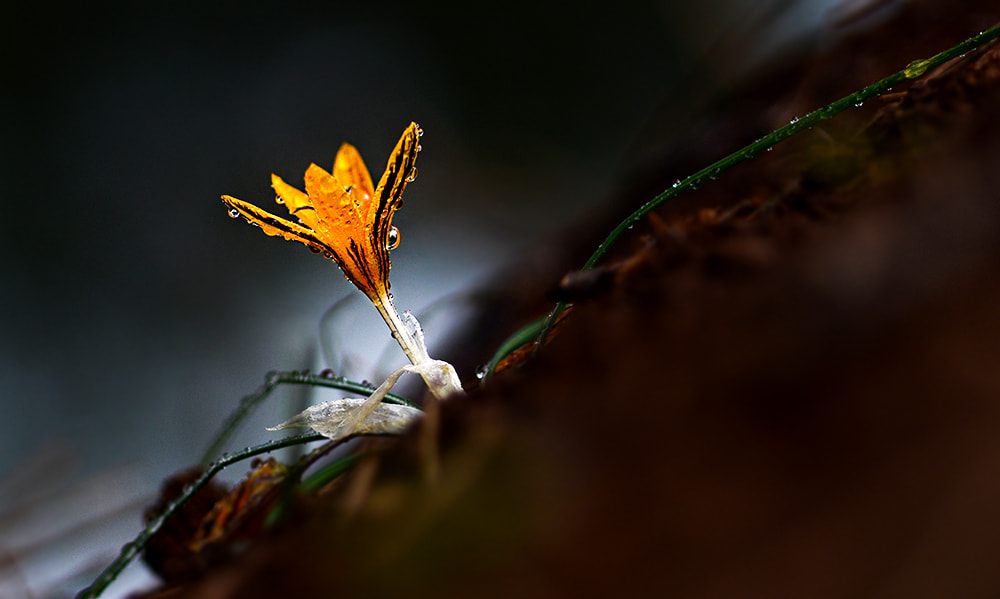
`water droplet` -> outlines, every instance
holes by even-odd
[[[323,253],[324,257],[329,259],[332,258],[332,253],[328,251],[324,251]]]
[[[680,186],[681,182],[680,180],[675,180],[672,185],[673,188],[676,188]]]
[[[790,124],[794,125],[795,124],[799,121],[799,119],[798,117],[794,117],[790,120]]]
[[[489,371],[489,364],[485,364],[480,366],[476,370],[475,375],[477,379],[482,380],[486,377]]]
[[[310,251],[314,253],[319,253],[322,251],[320,247],[311,245],[309,246],[308,246]]]
[[[276,196],[275,201],[279,204],[284,204],[284,201],[282,197],[280,196]]]
[[[240,216],[240,212],[236,209],[234,208],[229,210],[229,216],[232,218],[236,218]]]
[[[416,179],[418,172],[416,168],[413,168],[410,172],[407,178],[407,182],[412,182]]]
[[[386,250],[392,250],[396,249],[399,245],[401,236],[397,227],[392,226],[387,236],[386,245]]]
[[[320,377],[328,379],[330,379],[334,378],[334,374],[335,374],[333,370],[329,368],[325,369],[320,372]]]
[[[862,107],[864,103],[864,102],[860,100],[853,105],[856,107]]]
[[[927,70],[930,64],[929,60],[915,60],[908,64],[904,71],[904,75],[910,79],[922,76]]]
[[[417,131],[417,136],[420,137],[424,134],[424,132],[421,127],[420,129],[418,126]]]
[[[422,150],[422,147],[419,143],[416,147],[416,151],[419,152]]]
[[[266,224],[273,226],[277,226],[279,223],[275,218],[271,217],[266,217],[263,219]]]

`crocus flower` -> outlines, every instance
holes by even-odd
[[[456,373],[449,363],[429,358],[419,325],[411,314],[402,319],[391,301],[388,276],[391,264],[388,252],[399,244],[399,231],[391,224],[394,213],[402,204],[402,193],[417,174],[415,166],[422,131],[416,123],[411,123],[405,130],[390,157],[378,185],[374,186],[370,175],[357,150],[349,144],[343,144],[337,154],[331,174],[312,163],[305,172],[305,193],[272,174],[272,184],[279,204],[284,204],[298,222],[279,217],[246,202],[226,195],[221,196],[234,218],[241,216],[268,235],[299,242],[335,261],[348,279],[372,301],[412,364],[398,370],[359,408],[350,411],[344,426],[332,427],[350,434],[371,414],[384,395],[404,371],[421,374],[434,396],[442,398],[462,390]]]

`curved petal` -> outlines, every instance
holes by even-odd
[[[358,203],[369,201],[373,197],[375,192],[370,174],[356,148],[350,144],[344,143],[338,151],[334,164],[332,173],[339,183],[346,188],[353,188],[352,194]]]
[[[277,195],[282,201],[292,216],[296,217],[306,226],[315,230],[317,223],[314,210],[309,198],[306,194],[294,187],[288,184],[275,174],[271,174],[272,187]]]
[[[371,244],[378,262],[384,264],[386,273],[391,267],[388,247],[391,243],[389,238],[394,212],[402,206],[402,194],[406,186],[416,175],[415,163],[419,149],[419,136],[423,133],[415,122],[411,122],[402,135],[390,156],[386,168],[375,191],[375,197],[368,207],[366,217]]]
[[[332,254],[333,250],[327,243],[319,238],[313,230],[273,215],[251,204],[224,194],[221,198],[231,210],[235,210],[250,223],[259,227],[269,236],[279,236],[290,241],[296,241],[302,243],[315,252],[325,251]]]

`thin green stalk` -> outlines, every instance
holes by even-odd
[[[359,383],[348,380],[343,377],[330,378],[320,375],[311,375],[294,371],[292,372],[271,372],[267,374],[264,384],[252,393],[242,398],[239,405],[228,417],[203,455],[200,463],[205,466],[218,455],[242,422],[253,413],[256,409],[277,386],[284,384],[297,384],[331,388],[366,396],[374,392],[376,388],[366,383]],[[412,407],[420,407],[403,397],[389,393],[383,400],[387,403],[406,405]]]
[[[124,545],[119,555],[95,580],[90,587],[83,589],[75,599],[90,599],[98,597],[142,551],[153,536],[158,532],[169,517],[173,514],[220,471],[232,464],[259,455],[294,445],[317,441],[326,438],[318,434],[306,434],[265,443],[221,458],[212,463],[198,479],[186,487],[178,498],[169,503],[163,512],[150,521],[142,532],[132,541]]]
[[[538,338],[547,321],[547,317],[541,317],[522,328],[506,339],[497,350],[489,362],[477,371],[477,376],[485,382],[488,377],[492,375],[501,360],[517,349]]]
[[[300,486],[300,491],[307,494],[314,493],[355,465],[362,455],[355,453],[334,462],[316,471],[314,474],[303,480]]]
[[[684,179],[676,182],[668,189],[658,195],[625,218],[603,241],[580,270],[589,270],[597,263],[625,232],[637,223],[650,212],[687,190],[696,188],[707,181],[715,179],[724,171],[768,149],[790,137],[852,107],[860,106],[863,102],[888,90],[906,80],[918,78],[930,70],[1000,36],[1000,24],[925,60],[914,60],[904,69],[800,118],[795,118],[788,124],[757,140],[745,147],[705,167]],[[559,315],[565,310],[568,304],[559,302],[545,319],[536,341],[535,351],[543,345]],[[489,364],[494,364],[500,360],[495,357]]]

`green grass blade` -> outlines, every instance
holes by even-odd
[[[166,520],[188,501],[190,497],[205,485],[219,472],[230,465],[255,456],[287,447],[321,440],[326,437],[316,434],[306,434],[265,443],[221,458],[211,464],[199,478],[184,489],[181,495],[170,503],[163,512],[151,520],[140,534],[132,541],[124,545],[119,555],[98,577],[91,585],[77,594],[76,599],[90,599],[98,597],[141,552],[149,541],[162,527]]]
[[[624,219],[601,243],[584,265],[581,270],[587,270],[593,267],[620,238],[625,232],[652,211],[682,193],[717,177],[726,170],[773,147],[780,142],[796,134],[882,93],[907,80],[917,78],[934,68],[1000,36],[1000,24],[963,42],[928,59],[912,61],[906,68],[821,108],[815,110],[800,118],[792,119],[790,123],[757,140],[741,149],[705,167],[684,179],[674,183],[671,187],[649,201]],[[568,304],[558,303],[547,317],[537,337],[536,350],[543,345],[559,315],[565,310]]]

